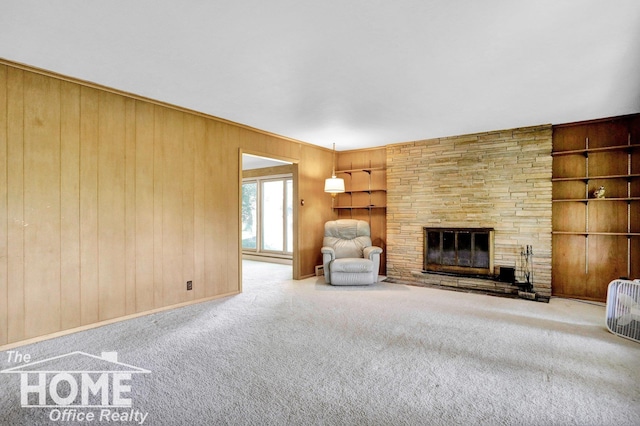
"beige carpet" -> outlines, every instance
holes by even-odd
[[[153,315],[19,348],[37,361],[78,350],[99,356],[102,351],[117,351],[120,361],[152,372],[133,376],[130,395],[134,409],[147,414],[144,424],[177,425],[235,424],[240,425],[282,424],[369,425],[640,425],[640,344],[609,334],[604,325],[605,306],[553,298],[549,304],[385,283],[367,287],[330,287],[320,278],[292,282],[290,267],[245,261],[244,294]],[[59,424],[50,420],[52,408],[25,408],[20,406],[20,380],[17,374],[0,374],[0,424]],[[0,370],[12,367],[3,356]]]

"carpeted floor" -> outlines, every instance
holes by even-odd
[[[550,304],[386,283],[365,287],[334,287],[325,285],[322,277],[293,282],[289,266],[245,261],[242,294],[110,325],[19,348],[35,362],[77,351],[99,356],[104,351],[117,351],[119,361],[151,372],[131,375],[130,387],[131,408],[112,408],[110,413],[128,414],[143,425],[251,425],[274,424],[307,425],[640,425],[640,344],[609,334],[604,325],[605,306],[553,297]],[[21,407],[19,374],[0,374],[0,425],[85,424],[55,420],[57,408]],[[77,408],[77,412],[95,412],[94,424],[99,424],[100,408]],[[0,370],[11,368],[6,352],[0,361]],[[112,419],[108,424],[136,424],[136,421],[117,422]]]

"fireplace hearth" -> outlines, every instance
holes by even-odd
[[[424,227],[424,272],[430,272],[443,273],[464,276],[475,276],[492,277],[494,273],[494,228],[436,228]]]

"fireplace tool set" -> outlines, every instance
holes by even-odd
[[[532,245],[526,245],[521,251],[520,256],[521,254],[522,275],[523,281],[516,283],[520,289],[518,293],[520,297],[531,299],[535,299],[536,295],[533,291],[533,264],[532,260],[533,256],[533,250]]]

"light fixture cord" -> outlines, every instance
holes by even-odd
[[[333,161],[332,174],[332,178],[334,178],[336,177],[335,170],[335,161],[336,157],[335,148],[335,143],[333,143]]]

